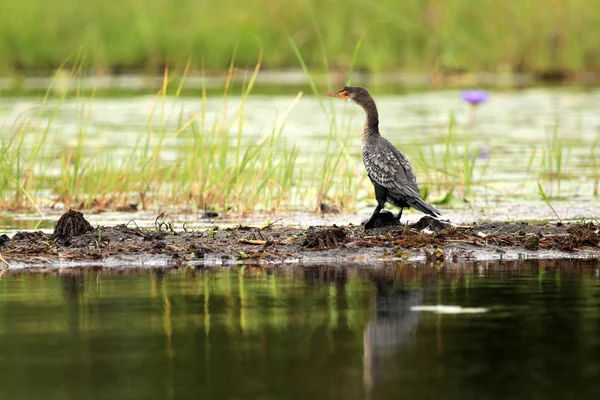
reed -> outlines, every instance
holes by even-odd
[[[353,208],[357,200],[360,187],[361,174],[357,171],[356,166],[360,165],[358,160],[352,158],[348,150],[348,144],[349,136],[341,133],[349,130],[350,120],[346,114],[342,120],[342,128],[339,127],[334,105],[330,101],[326,105],[323,91],[318,90],[310,71],[298,47],[291,37],[290,44],[306,77],[310,87],[322,110],[329,117],[329,127],[327,135],[324,140],[324,155],[320,173],[316,175],[314,185],[317,189],[315,209],[320,209],[325,206],[331,205],[340,210]],[[322,58],[324,66],[328,69],[328,59],[321,37]],[[356,59],[361,42],[355,46],[353,59]],[[329,79],[328,90],[333,90]],[[352,69],[347,73],[351,75]]]
[[[451,199],[456,198],[466,201],[472,201],[477,188],[484,187],[486,183],[483,177],[488,166],[487,161],[479,161],[480,150],[471,144],[471,133],[467,130],[459,131],[454,114],[450,114],[448,120],[447,134],[445,135],[442,144],[431,143],[427,146],[420,146],[413,150],[413,155],[417,172],[424,174],[426,178],[420,186],[423,194],[436,193],[444,197],[436,202],[448,203]]]
[[[145,127],[140,127],[134,145],[125,158],[118,149],[99,142],[88,143],[88,132],[95,92],[81,89],[81,79],[85,72],[82,61],[69,70],[62,68],[58,71],[39,108],[20,115],[8,135],[0,135],[0,204],[9,209],[35,208],[41,214],[41,205],[53,206],[60,202],[66,207],[109,209],[120,209],[139,202],[145,210],[161,208],[230,211],[242,214],[254,211],[271,211],[279,208],[314,209],[327,202],[337,205],[340,210],[353,208],[356,196],[358,174],[356,168],[336,127],[334,115],[326,141],[322,167],[316,175],[313,166],[300,163],[297,146],[287,142],[284,133],[286,118],[303,95],[301,91],[282,112],[274,111],[271,126],[259,132],[246,132],[246,103],[251,94],[262,63],[262,52],[252,70],[237,69],[234,53],[230,62],[229,72],[224,80],[220,106],[215,117],[209,116],[207,87],[203,84],[199,110],[191,113],[184,110],[180,98],[191,63],[178,71],[165,68],[162,86],[157,92]],[[75,101],[77,129],[75,143],[66,147],[58,144],[62,128],[54,124],[54,116],[59,112],[66,98]],[[238,96],[232,96],[234,74],[244,74]]]
[[[555,122],[551,132],[546,135],[545,147],[542,153],[540,172],[540,179],[544,179],[553,184],[551,188],[551,196],[557,195],[554,193],[560,193],[561,180],[565,177],[564,166],[568,159],[570,150],[566,145],[560,134],[560,125],[558,119]]]
[[[346,134],[357,126],[350,113],[339,113],[339,107],[323,97],[324,89],[317,87],[313,78],[315,69],[310,67],[296,38],[289,36],[288,44],[304,72],[312,92],[329,122],[323,129],[322,139],[315,141],[309,162],[302,158],[295,144],[288,142],[285,132],[286,120],[304,93],[298,93],[284,110],[274,110],[271,121],[258,132],[248,130],[246,104],[252,95],[258,73],[265,60],[260,50],[252,68],[238,67],[239,46],[230,58],[228,72],[223,81],[221,95],[210,99],[220,103],[217,109],[208,109],[209,96],[204,71],[201,69],[202,87],[197,109],[189,111],[183,107],[182,93],[193,64],[190,60],[181,68],[165,68],[161,86],[157,91],[145,125],[137,127],[135,144],[124,158],[122,150],[105,144],[88,132],[97,91],[83,89],[81,83],[86,70],[82,53],[78,53],[58,70],[39,106],[18,116],[12,126],[0,133],[0,204],[3,208],[36,210],[41,215],[43,207],[63,203],[65,207],[117,209],[139,202],[144,210],[158,209],[231,211],[241,214],[257,211],[290,210],[321,210],[354,211],[361,202],[372,200],[373,195],[359,156],[350,152],[350,140],[357,140],[357,136]],[[439,203],[455,198],[470,201],[489,188],[485,180],[488,161],[479,159],[479,152],[472,143],[473,132],[459,126],[451,113],[442,142],[432,139],[428,144],[404,148],[416,171],[424,197]],[[565,167],[569,162],[569,149],[556,122],[542,150],[541,168],[533,173],[553,197],[560,195],[560,180],[565,177]],[[77,130],[74,143],[67,145],[59,144],[63,129],[55,123],[55,116],[60,113],[66,99],[75,100]],[[600,141],[596,140],[591,149],[591,177],[597,196],[600,171],[596,156]],[[355,45],[348,75],[350,80],[363,48],[363,41]],[[330,68],[325,35],[321,35],[321,62],[324,69]],[[528,174],[537,164],[537,153],[533,152],[526,167]],[[558,192],[549,191],[547,182],[557,184]]]
[[[117,149],[87,142],[91,108],[95,92],[85,93],[77,82],[83,73],[81,64],[69,71],[59,70],[56,79],[64,78],[75,86],[66,85],[57,91],[53,82],[38,110],[28,112],[18,118],[9,135],[0,137],[0,203],[9,208],[37,208],[40,203],[61,202],[68,207],[113,207],[123,204],[142,202],[144,207],[163,205],[227,210],[232,207],[241,212],[250,210],[276,208],[293,193],[292,186],[297,184],[297,149],[287,145],[282,136],[286,117],[300,98],[300,93],[281,115],[275,115],[272,127],[260,137],[249,139],[244,132],[244,105],[251,93],[261,62],[261,56],[243,86],[242,93],[232,115],[229,114],[231,82],[236,67],[233,60],[224,85],[221,108],[211,127],[207,125],[206,90],[204,86],[201,111],[187,115],[178,102],[189,66],[184,69],[175,88],[170,88],[175,75],[165,69],[163,84],[157,93],[153,107],[150,111],[146,128],[140,130],[136,142],[128,157],[119,156]],[[53,125],[53,118],[69,95],[77,102],[78,131],[75,145],[66,149],[55,145],[61,128]],[[54,178],[49,172],[58,166],[60,172]],[[169,152],[175,153],[174,161],[167,162]]]
[[[598,151],[600,151],[600,136],[594,142],[590,150],[590,157],[592,164],[592,171],[591,175],[594,182],[593,191],[593,195],[597,197],[600,195],[599,188],[600,190],[600,163],[598,160]]]
[[[562,223],[562,220],[554,208],[549,197],[546,193],[543,187],[539,181],[538,184],[538,193],[543,199],[548,206],[552,211],[560,223]]]

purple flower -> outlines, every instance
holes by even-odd
[[[484,91],[473,90],[463,91],[462,96],[463,100],[471,104],[472,105],[478,105],[484,102],[488,99],[488,93]]]
[[[489,151],[486,149],[480,149],[478,153],[475,155],[477,155],[477,159],[482,160],[488,160],[489,158]],[[468,154],[468,159],[473,159],[473,154],[474,153],[470,152]]]

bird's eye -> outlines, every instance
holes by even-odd
[[[348,97],[349,96],[349,92],[348,91],[344,91],[343,94],[344,96]]]

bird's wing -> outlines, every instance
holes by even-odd
[[[390,191],[392,195],[403,197],[413,197],[420,198],[420,194],[414,172],[405,156],[394,146],[388,141],[384,139],[383,145],[377,147],[377,151],[374,151],[363,154],[363,159],[369,178]]]

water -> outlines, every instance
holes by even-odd
[[[441,207],[452,220],[459,223],[485,219],[506,220],[539,220],[556,219],[555,214],[538,193],[538,182],[542,183],[558,215],[564,220],[600,219],[600,204],[597,200],[600,186],[600,163],[596,160],[600,145],[597,140],[600,129],[600,90],[569,88],[529,88],[521,90],[492,90],[489,101],[480,106],[476,114],[462,101],[460,90],[410,92],[393,95],[376,93],[383,133],[406,153],[414,166],[421,186],[433,188],[432,200],[439,200],[448,188],[436,189],[447,178],[461,194],[463,160],[460,154],[468,140],[472,151],[482,151],[485,155],[476,161],[473,171],[473,192],[468,205],[457,203]],[[348,139],[348,149],[356,167],[356,177],[366,176],[361,164],[359,138],[363,115],[358,106],[326,100],[326,111],[321,109],[316,98],[306,93],[287,116],[283,135],[285,145],[299,147],[298,171],[304,171],[299,175],[311,179],[321,168],[330,119],[334,109],[338,116],[338,127],[342,137]],[[147,136],[148,115],[157,101],[153,95],[118,98],[99,98],[86,103],[90,113],[87,120],[86,163],[98,158],[99,149],[115,158],[128,157],[137,140]],[[285,95],[252,95],[245,104],[244,143],[252,142],[272,129],[274,120],[291,105],[296,91]],[[50,143],[64,153],[73,152],[83,124],[81,117],[81,100],[66,99],[53,121]],[[36,115],[41,99],[30,97],[0,98],[0,136],[8,140],[14,122],[25,114]],[[436,175],[441,166],[425,165],[419,158],[420,151],[428,158],[444,159],[446,138],[451,115],[456,123],[458,154],[453,155],[448,177]],[[0,222],[4,232],[11,233],[18,229],[51,229],[56,219],[56,214],[45,218],[30,213],[25,215],[8,215]],[[331,223],[359,223],[373,208],[372,189],[368,180],[363,180],[357,195],[356,215],[336,220]],[[201,99],[197,97],[179,98],[169,121],[174,131],[181,109],[186,117],[201,110]],[[164,208],[148,210],[148,215],[103,216],[94,223],[125,223],[134,218],[139,225],[153,226],[155,216]],[[168,144],[161,155],[163,163],[171,163],[187,151],[183,134]],[[52,155],[52,160],[44,162],[43,172],[50,182],[61,177],[61,157]],[[210,96],[207,105],[207,127],[220,115],[222,99],[218,96]],[[290,219],[287,212],[260,218],[260,224],[267,218],[284,218],[286,223],[314,224],[307,215]],[[34,119],[36,127],[45,127],[53,110],[51,101],[46,111]],[[187,221],[189,228],[203,227],[196,216],[175,217],[177,225]],[[229,115],[225,120],[233,122],[240,97],[229,98]],[[316,194],[310,194],[303,205],[294,204],[295,210],[313,210]],[[57,193],[44,191],[36,194],[44,205],[53,203]],[[23,146],[33,145],[40,135],[34,131]],[[548,181],[548,177],[560,169],[561,180]],[[560,142],[558,147],[551,145],[555,128]],[[410,222],[420,216],[406,212]],[[171,110],[171,98],[165,110]]]
[[[499,262],[452,267],[440,265],[310,266],[305,268],[111,271],[98,269],[54,271],[48,274],[6,273],[0,279],[0,397],[8,399],[150,399],[210,398],[215,399],[427,399],[431,398],[532,399],[594,398],[600,394],[600,263],[596,261],[529,261],[519,263]],[[410,309],[436,305],[482,308],[487,312],[448,314]]]

